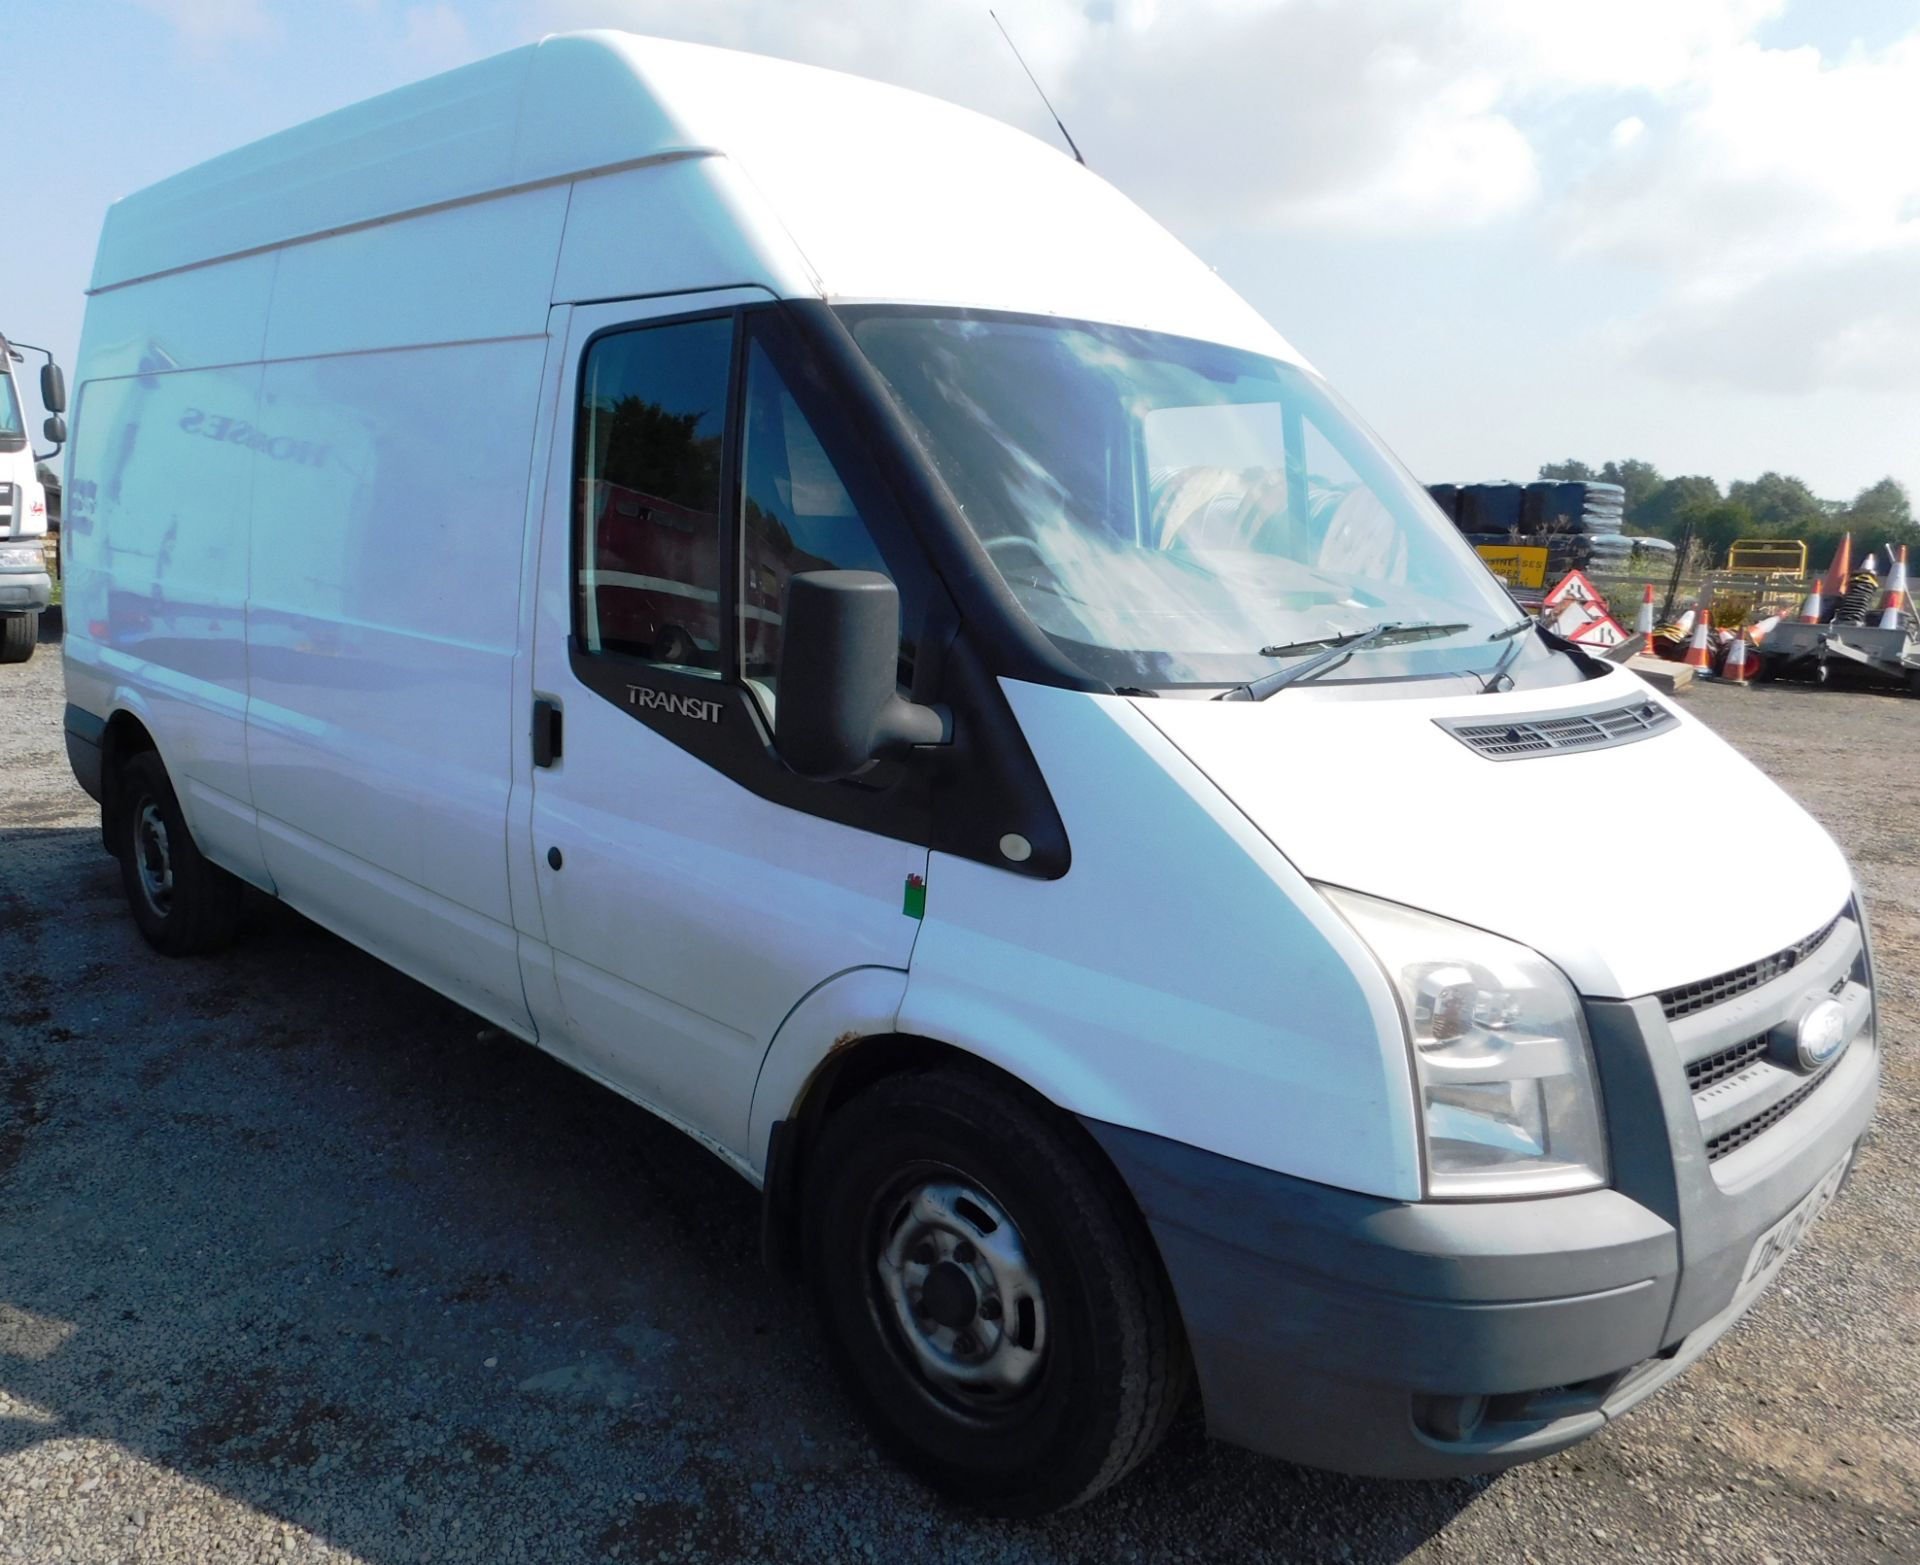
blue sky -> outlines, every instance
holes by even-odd
[[[1633,456],[1727,481],[1776,466],[1841,499],[1886,473],[1920,486],[1920,0],[996,0],[1093,166],[1174,228],[1323,369],[1425,479],[1527,477],[1543,459]],[[975,0],[330,0],[0,0],[0,44],[12,86],[12,179],[32,218],[0,253],[0,330],[54,347],[71,369],[99,220],[113,198],[247,140],[421,76],[563,28],[610,25],[788,55],[930,90],[1051,137],[1052,128]]]

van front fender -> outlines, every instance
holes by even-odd
[[[757,1077],[751,1105],[747,1157],[755,1180],[765,1182],[770,1139],[775,1124],[790,1117],[829,1056],[866,1038],[895,1032],[908,978],[905,970],[878,966],[864,966],[844,971],[820,983],[800,1000],[781,1023],[769,1045]]]

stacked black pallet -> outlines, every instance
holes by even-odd
[[[1588,569],[1597,559],[1603,562],[1631,551],[1631,545],[1621,538],[1625,492],[1620,485],[1594,482],[1542,480],[1523,485],[1515,483],[1430,484],[1429,493],[1472,545],[1547,547],[1547,576],[1550,584],[1572,569]]]

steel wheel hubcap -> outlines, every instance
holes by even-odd
[[[1039,1372],[1045,1345],[1047,1318],[1042,1290],[1018,1229],[994,1200],[966,1181],[947,1178],[915,1183],[879,1209],[877,1272],[882,1300],[916,1366],[938,1389],[976,1404],[1006,1401],[1030,1387]]]
[[[165,916],[170,907],[173,884],[169,838],[166,824],[157,804],[149,799],[144,801],[136,818],[134,836],[134,852],[143,894],[151,909],[158,915]]]

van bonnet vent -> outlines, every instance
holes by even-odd
[[[1585,712],[1516,718],[1497,723],[1468,723],[1436,719],[1436,724],[1484,757],[1501,761],[1614,746],[1648,738],[1678,723],[1675,714],[1655,701],[1637,699],[1618,706]]]

